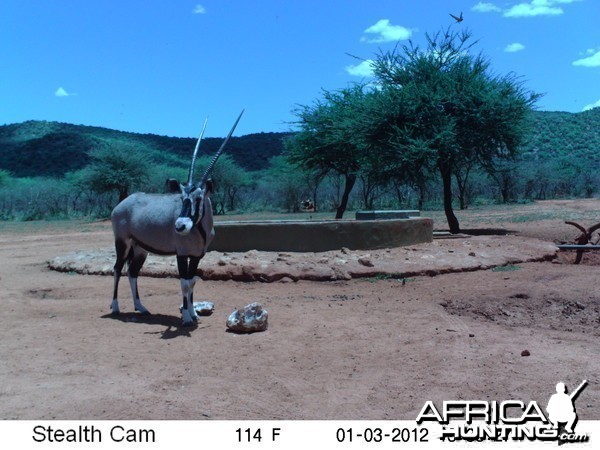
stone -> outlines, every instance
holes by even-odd
[[[214,311],[214,303],[208,301],[205,301],[201,302],[193,302],[193,307],[197,314],[198,315],[206,316],[211,315]],[[180,312],[182,311],[183,307],[181,304],[180,308]]]
[[[229,316],[226,322],[227,328],[232,331],[238,333],[249,333],[261,331],[265,331],[268,326],[268,312],[260,303],[254,302],[242,308],[239,308],[233,311]]]
[[[370,258],[367,256],[363,256],[358,258],[358,263],[366,267],[374,267],[374,265]]]

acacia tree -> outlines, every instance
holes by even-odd
[[[231,156],[227,154],[223,154],[213,169],[211,176],[214,182],[213,207],[215,210],[215,214],[225,214],[226,211],[232,211],[238,208],[242,192],[247,189],[252,185],[252,180],[250,175],[247,171],[237,164]],[[196,167],[201,168],[208,167],[208,166],[213,157],[203,156],[196,162]]]
[[[408,87],[402,90],[380,83],[365,100],[364,115],[358,124],[357,130],[363,137],[366,146],[369,150],[366,160],[366,165],[369,171],[376,174],[377,178],[383,184],[391,185],[399,196],[402,186],[411,186],[418,194],[419,209],[422,205],[427,185],[432,178],[432,172],[429,168],[429,163],[434,155],[429,145],[429,141],[412,130],[421,124],[414,120],[417,114],[413,99],[419,94],[412,91],[413,87]]]
[[[371,94],[358,84],[334,92],[324,91],[323,97],[311,106],[301,106],[293,112],[298,118],[297,124],[300,130],[285,141],[288,159],[304,169],[319,174],[320,179],[331,172],[344,177],[344,187],[340,202],[336,209],[336,219],[341,219],[347,207],[349,196],[356,182],[358,174],[364,162],[367,148],[362,134],[357,131],[358,123],[365,116],[366,104],[365,99]]]
[[[405,165],[414,161],[439,172],[443,185],[444,209],[451,233],[460,233],[460,227],[452,206],[452,178],[459,170],[477,163],[493,174],[496,160],[514,157],[524,139],[526,117],[539,95],[525,90],[514,75],[498,76],[489,72],[490,63],[481,55],[473,55],[469,53],[475,42],[470,43],[471,36],[469,32],[454,33],[449,29],[431,36],[427,35],[427,48],[423,50],[413,44],[378,55],[373,64],[375,75],[381,86],[380,93],[392,114],[377,116],[379,121],[371,135],[383,144],[392,142],[398,160]]]
[[[150,172],[150,164],[139,148],[134,145],[123,144],[115,145],[109,143],[96,149],[90,153],[92,161],[79,175],[79,182],[82,186],[86,186],[95,192],[102,193],[117,191],[119,195],[119,201],[125,199],[129,194],[131,190],[137,188],[147,180]]]

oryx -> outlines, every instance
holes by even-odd
[[[193,184],[194,163],[206,126],[205,122],[194,151],[186,185],[181,184],[173,179],[166,180],[170,194],[157,194],[135,193],[126,198],[115,207],[111,215],[116,251],[116,262],[114,266],[114,292],[111,307],[113,314],[119,314],[118,293],[118,286],[124,263],[129,263],[127,272],[131,288],[135,310],[143,314],[151,314],[141,302],[137,285],[137,278],[147,256],[148,252],[160,255],[176,255],[183,300],[182,315],[183,325],[188,326],[197,321],[197,315],[193,306],[193,293],[197,268],[214,236],[212,208],[210,198],[212,184],[208,178],[216,162],[234,131],[244,111],[242,110],[228,135],[211,161],[199,183]]]

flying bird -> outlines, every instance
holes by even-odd
[[[457,23],[459,23],[463,21],[463,15],[462,10],[459,17],[458,17],[452,14],[449,15],[453,18],[454,18]]]

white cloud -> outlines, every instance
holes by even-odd
[[[374,43],[379,43],[390,42],[409,39],[412,35],[412,31],[404,27],[397,25],[392,25],[388,19],[381,19],[375,24],[365,30],[364,33],[368,34],[373,36],[365,36],[361,37],[361,42]]]
[[[206,10],[204,6],[199,4],[197,4],[194,9],[193,12],[195,14],[206,14]]]
[[[529,3],[525,2],[515,5],[504,11],[503,15],[506,17],[530,17],[541,16],[560,15],[564,13],[563,9],[556,5],[565,4],[570,4],[581,0],[531,0]]]
[[[371,77],[374,75],[373,68],[372,63],[373,65],[373,60],[367,59],[356,65],[350,65],[345,68],[346,72],[353,76],[364,77]]]
[[[522,17],[532,17],[546,15],[560,15],[564,13],[563,8],[552,6],[549,0],[534,0],[530,3],[524,3],[518,4],[503,12],[503,17],[513,17],[517,18]]]
[[[600,107],[600,99],[594,103],[584,106],[583,111],[585,111],[598,107]]]
[[[600,51],[597,51],[596,53],[588,57],[577,60],[572,63],[572,64],[576,66],[593,67],[599,67],[600,65]]]
[[[504,9],[493,3],[481,1],[472,7],[471,10],[482,13],[495,12],[502,12],[504,17],[516,18],[542,16],[551,16],[564,14],[564,10],[559,5],[567,5],[581,0],[521,0],[520,3],[516,4],[511,7]]]
[[[506,46],[504,49],[505,52],[516,52],[521,51],[525,49],[525,47],[523,44],[516,42],[514,43],[512,43]]]
[[[67,97],[72,96],[77,94],[68,93],[63,87],[59,87],[55,92],[54,95],[57,97]]]
[[[501,8],[492,3],[480,2],[470,8],[474,11],[483,13],[490,12],[500,12]]]

